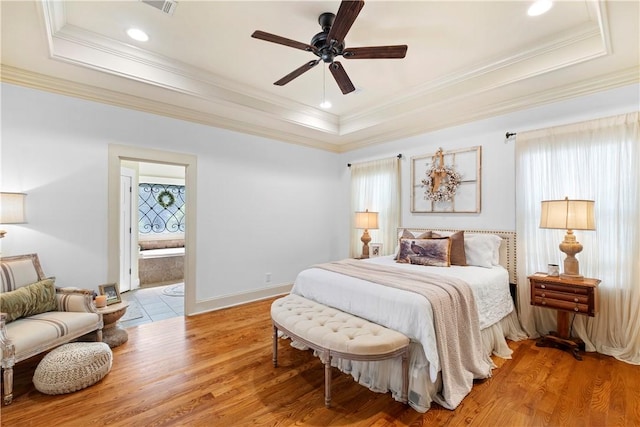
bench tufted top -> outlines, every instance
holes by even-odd
[[[409,339],[404,335],[398,332],[349,314],[296,295],[291,294],[273,301],[271,309],[272,320],[283,328],[316,345],[329,350],[357,355],[371,355],[384,354],[398,350],[409,344]]]

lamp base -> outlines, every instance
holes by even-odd
[[[585,277],[579,274],[579,263],[575,256],[578,253],[582,251],[583,247],[576,239],[572,230],[567,230],[564,240],[559,246],[559,249],[567,255],[564,261],[564,270],[560,277],[567,279],[581,280]]]
[[[579,274],[573,274],[561,273],[559,277],[563,279],[574,280],[584,280],[584,276]]]
[[[367,229],[365,229],[363,234],[361,238],[361,240],[363,243],[362,254],[360,258],[365,259],[369,258],[369,248],[368,244],[371,240],[371,238],[369,234]]]

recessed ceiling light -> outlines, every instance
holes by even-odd
[[[328,109],[332,107],[332,104],[328,101],[324,100],[320,105],[320,107],[324,109]]]
[[[538,16],[543,14],[550,10],[553,4],[552,0],[537,0],[530,6],[527,12],[528,16]]]
[[[149,40],[149,36],[143,31],[139,29],[135,28],[131,28],[127,30],[127,35],[131,38],[137,41],[144,42],[148,41]]]

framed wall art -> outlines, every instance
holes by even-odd
[[[411,213],[479,213],[481,209],[481,145],[469,148],[447,151],[440,149],[435,153],[411,158]]]

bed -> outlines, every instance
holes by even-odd
[[[493,354],[503,358],[510,358],[511,352],[505,339],[518,340],[527,338],[519,324],[510,288],[516,284],[515,263],[515,232],[429,229],[398,229],[399,245],[396,254],[357,261],[340,261],[347,264],[359,264],[349,268],[371,270],[373,278],[345,272],[327,264],[312,267],[299,273],[292,289],[292,293],[368,320],[403,333],[411,339],[410,358],[409,405],[419,412],[426,412],[434,402],[453,410],[471,389],[473,379],[488,378],[495,367],[489,356]],[[487,363],[466,372],[455,372],[455,377],[466,377],[463,381],[454,380],[453,386],[463,392],[451,393],[452,377],[447,354],[451,354],[450,349],[443,349],[442,334],[436,334],[436,329],[443,326],[434,321],[433,311],[439,313],[425,297],[406,287],[391,286],[380,279],[383,275],[394,274],[406,276],[404,281],[424,275],[445,282],[462,280],[468,284],[474,299],[472,319],[453,319],[464,330],[463,322],[469,322],[476,327],[465,326],[481,337],[473,352]],[[358,362],[336,359],[333,364],[343,372],[351,374],[355,380],[376,392],[391,392],[396,401],[401,399],[400,365],[397,360],[374,362]],[[459,255],[462,246],[469,265],[434,266],[421,264],[427,259],[427,264],[444,265],[418,254],[417,245],[436,245],[440,248],[448,247],[445,258],[453,260],[454,242]],[[446,373],[443,381],[443,367]]]

